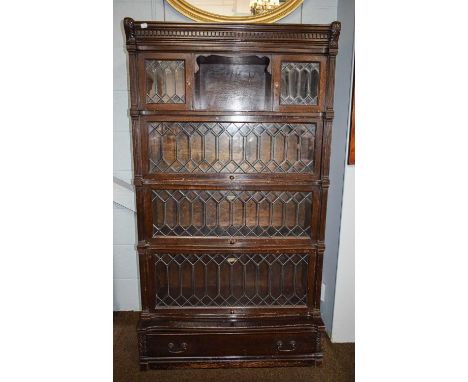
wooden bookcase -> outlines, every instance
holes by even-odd
[[[128,49],[135,185],[137,205],[138,245],[141,286],[142,314],[137,328],[141,368],[234,367],[316,365],[322,362],[321,337],[324,327],[320,314],[320,300],[332,121],[335,65],[340,27],[337,21],[330,25],[188,24],[135,21],[127,17],[124,21]]]

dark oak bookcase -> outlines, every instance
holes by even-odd
[[[337,21],[330,25],[186,24],[136,21],[126,17],[124,23],[128,49],[135,186],[137,203],[138,247],[141,287],[142,314],[137,328],[141,369],[156,368],[260,367],[273,366],[318,365],[322,360],[321,337],[324,327],[320,314],[320,298],[327,199],[335,67],[340,25]]]

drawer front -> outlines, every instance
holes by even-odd
[[[241,190],[226,190],[152,189],[150,197],[151,224],[151,237],[155,239],[166,237],[261,237],[291,238],[299,237],[313,238],[312,226],[313,220],[312,216],[317,209],[317,196],[311,191],[303,192],[285,191]]]
[[[197,334],[147,334],[146,344],[147,356],[152,357],[188,357],[192,356],[201,357],[231,356],[233,357],[270,355],[274,356],[312,354],[317,351],[316,348],[315,333],[295,332],[289,333],[263,333],[241,334],[228,333],[218,334],[201,333]]]
[[[205,254],[179,254],[159,253],[153,255],[151,264],[154,269],[154,303],[156,308],[180,308],[207,307],[211,308],[238,307],[306,307],[309,287],[313,286],[315,265],[316,259],[315,254],[305,253],[272,254],[258,253],[226,254],[215,253]]]

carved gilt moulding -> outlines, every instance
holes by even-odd
[[[229,16],[212,13],[194,6],[187,1],[183,0],[167,0],[167,2],[179,12],[190,19],[200,22],[229,22],[234,23],[238,22],[247,23],[273,23],[283,18],[291,13],[303,3],[303,0],[289,0],[278,7],[268,12],[259,15],[251,16]]]

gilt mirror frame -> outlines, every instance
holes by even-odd
[[[201,22],[229,22],[234,23],[238,22],[247,23],[273,23],[283,18],[291,13],[303,3],[303,0],[287,0],[285,3],[270,11],[259,15],[245,16],[229,16],[212,13],[196,7],[192,5],[186,0],[167,0],[167,2],[179,12],[190,19]]]

